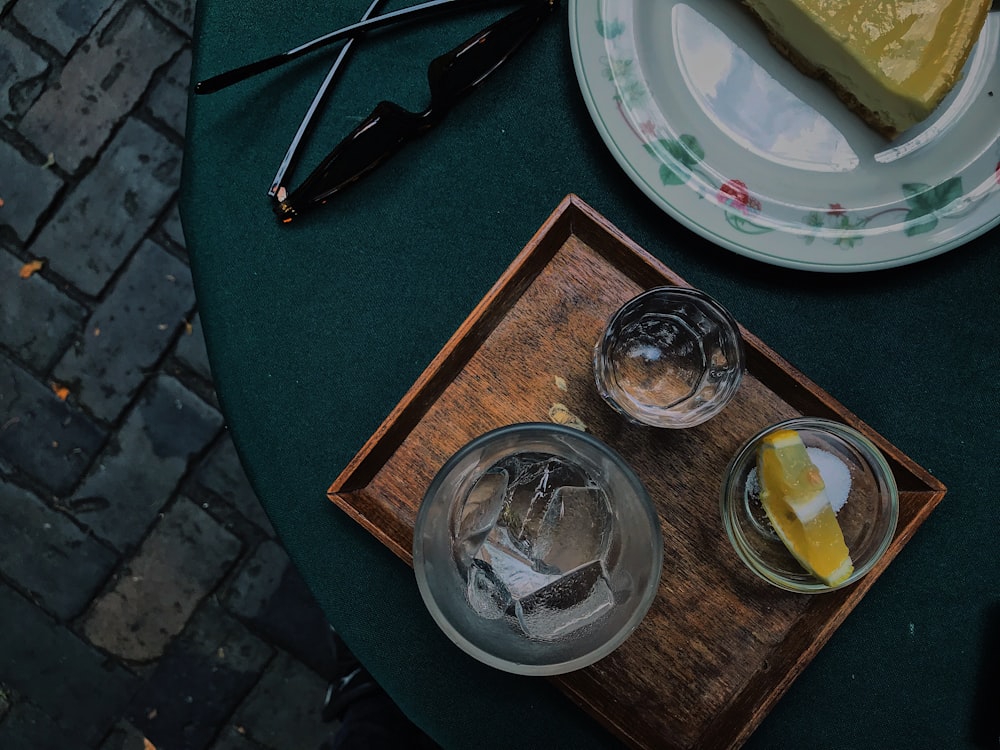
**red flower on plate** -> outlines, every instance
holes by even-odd
[[[842,205],[838,203],[833,203],[829,205],[828,213],[833,216],[843,216],[846,211]]]
[[[1000,162],[998,162],[996,167],[994,176],[997,183],[1000,184]]]
[[[752,196],[747,186],[743,181],[736,179],[729,179],[719,189],[717,196],[718,202],[738,210],[744,214],[760,211],[761,205],[759,201]]]

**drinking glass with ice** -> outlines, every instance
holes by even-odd
[[[433,617],[455,643],[480,660],[508,671],[532,674],[555,674],[591,664],[620,644],[641,620],[656,593],[663,556],[659,519],[639,479],[618,454],[592,435],[560,425],[539,423],[506,426],[471,441],[445,464],[427,492],[415,526],[414,565],[421,593]]]

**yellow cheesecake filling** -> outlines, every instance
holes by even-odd
[[[962,68],[983,27],[991,0],[744,0],[770,31],[773,44],[810,75],[825,74],[843,100],[855,99],[876,121],[873,125],[893,136],[929,116],[960,77]]]

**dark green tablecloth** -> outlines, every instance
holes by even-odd
[[[192,98],[187,134],[182,212],[206,337],[221,404],[247,472],[281,539],[335,626],[407,713],[446,747],[606,747],[615,741],[544,680],[505,675],[467,658],[436,629],[420,600],[411,571],[326,499],[325,490],[566,193],[575,192],[688,281],[722,300],[741,322],[948,486],[946,498],[752,737],[749,747],[973,747],[978,714],[993,722],[1000,713],[1000,608],[998,418],[1000,234],[995,231],[957,250],[914,266],[862,275],[824,275],[778,269],[721,250],[669,219],[635,188],[608,154],[587,113],[573,72],[564,7],[510,63],[428,135],[317,214],[284,228],[272,219],[265,193],[281,156],[333,55],[303,60],[209,97]],[[383,97],[418,110],[427,103],[426,62],[485,24],[481,14],[380,35],[362,48],[335,93],[307,153],[299,178]],[[289,47],[357,18],[366,3],[266,3],[259,0],[199,0],[193,76],[195,80]]]

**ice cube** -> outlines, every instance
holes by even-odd
[[[472,487],[460,509],[454,524],[454,552],[456,560],[462,568],[468,568],[488,535],[497,524],[497,520],[503,508],[509,480],[507,472],[501,469],[491,470],[480,477]]]
[[[521,454],[510,457],[514,460],[508,468],[510,472],[510,489],[497,524],[507,530],[506,540],[497,540],[504,544],[508,543],[527,556],[532,556],[536,533],[552,493],[564,482],[565,464],[554,457],[537,454]]]
[[[537,533],[534,546],[535,558],[543,563],[547,572],[560,573],[572,570],[591,561],[602,559],[610,543],[612,527],[612,517],[607,497],[604,491],[597,487],[560,487],[553,493]]]
[[[595,560],[559,577],[554,582],[513,603],[519,625],[527,636],[541,640],[552,640],[563,637],[598,620],[614,606],[614,595],[608,583],[607,574],[601,561]]]
[[[507,531],[499,526],[483,544],[477,554],[476,561],[488,565],[496,579],[504,585],[514,599],[525,597],[558,579],[558,575],[549,574],[539,570],[532,558],[519,554],[516,547],[508,543],[503,543],[501,539],[507,535]]]
[[[475,559],[469,569],[467,585],[467,599],[473,610],[480,616],[486,619],[501,619],[510,608],[513,602],[510,593],[504,584],[498,579],[489,563],[481,559]]]

